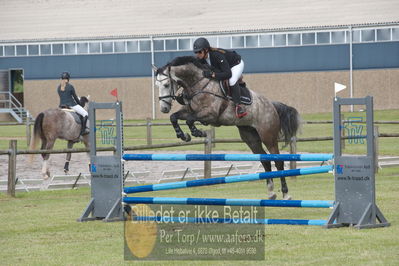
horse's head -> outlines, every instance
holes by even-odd
[[[170,68],[167,67],[157,68],[153,65],[153,71],[154,69],[156,79],[155,80],[155,84],[158,88],[159,92],[159,98],[160,108],[161,112],[166,113],[167,113],[171,110],[172,104],[172,100],[176,99],[175,92],[176,94],[177,85],[176,81],[174,81],[170,75]]]
[[[89,101],[90,96],[89,94],[86,98],[85,96],[80,97],[80,101],[79,106],[80,104],[83,108],[87,109],[88,105],[86,104],[90,102]]]
[[[176,99],[180,102],[178,103],[184,104],[183,100],[179,101],[179,97],[176,97],[176,94],[181,86],[184,90],[188,90],[204,77],[202,76],[203,69],[207,69],[207,67],[201,64],[195,57],[189,56],[182,56],[174,59],[169,63],[163,67],[160,68],[152,67],[155,72],[156,79],[155,84],[158,88],[159,92],[160,110],[164,113],[168,113],[171,109],[172,101]]]

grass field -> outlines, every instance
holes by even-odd
[[[105,223],[99,221],[80,223],[76,221],[89,200],[89,189],[19,193],[15,199],[0,194],[0,265],[124,265],[134,263],[123,260],[123,222]],[[392,225],[386,228],[363,230],[357,230],[353,228],[326,229],[316,226],[299,226],[271,225],[265,226],[265,261],[163,261],[161,265],[223,265],[227,264],[264,265],[396,265],[399,260],[399,168],[387,168],[379,172],[376,183],[377,204]],[[157,196],[248,198],[262,198],[266,195],[264,181],[220,185],[207,188],[195,188],[180,190],[157,192]],[[296,199],[310,199],[329,200],[333,199],[333,180],[331,175],[324,174],[305,177],[294,180],[289,179],[290,194]],[[327,219],[330,209],[266,208],[266,218]],[[147,262],[146,265],[160,265],[161,262]],[[156,195],[152,192],[141,195]],[[275,186],[279,188],[279,181]]]

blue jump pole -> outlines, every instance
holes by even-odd
[[[333,165],[325,165],[327,166],[312,167],[297,169],[279,171],[267,172],[255,174],[251,174],[235,176],[222,177],[205,179],[186,181],[175,182],[159,184],[148,185],[132,187],[125,187],[124,192],[128,194],[131,193],[135,193],[153,191],[166,190],[184,188],[202,186],[215,185],[219,184],[241,182],[250,181],[291,176],[305,175],[321,173],[326,173],[333,170]]]
[[[333,207],[334,201],[310,200],[276,200],[254,199],[229,199],[207,198],[185,198],[163,197],[126,197],[122,199],[124,203],[133,204],[168,204],[191,205],[211,205],[234,206],[253,206],[276,207],[296,207],[319,208],[329,208]]]
[[[217,223],[240,224],[276,224],[299,225],[312,225],[323,226],[326,224],[326,220],[310,220],[288,219],[250,219],[236,218],[238,219],[232,218],[208,218],[186,217],[181,217],[159,216],[135,216],[133,219],[136,221],[150,221],[168,223]]]
[[[327,161],[333,158],[333,154],[124,154],[123,157],[124,160],[134,160],[157,161]]]

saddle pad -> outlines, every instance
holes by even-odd
[[[82,116],[77,113],[72,109],[70,109],[62,108],[61,110],[65,112],[68,112],[72,114],[70,115],[72,115],[74,119],[77,124],[81,124],[82,118]]]
[[[240,92],[241,96],[240,99],[240,103],[246,105],[251,105],[252,103],[252,98],[251,94],[249,90],[245,85],[245,83],[243,84],[239,84],[240,86]],[[219,83],[221,91],[222,91],[223,95],[231,100],[232,98],[230,89],[226,82],[222,81],[219,82]]]

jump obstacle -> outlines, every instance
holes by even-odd
[[[89,106],[89,116],[91,128],[95,128],[95,109],[114,109],[116,117],[116,151],[113,156],[101,156],[96,154],[96,131],[91,129],[90,136],[91,150],[90,150],[92,182],[92,198],[89,204],[78,221],[84,221],[98,219],[106,221],[124,220],[122,204],[169,204],[194,205],[247,206],[280,207],[334,208],[328,220],[265,219],[250,220],[249,223],[268,224],[321,225],[327,228],[346,226],[352,225],[359,229],[363,228],[380,227],[390,225],[376,205],[375,200],[375,182],[374,165],[375,155],[373,123],[373,98],[369,96],[365,98],[353,98],[349,99],[339,98],[334,98],[334,154],[178,154],[123,154],[123,134],[122,103],[99,103],[91,102]],[[335,201],[303,200],[230,199],[198,198],[146,197],[125,197],[125,194],[203,186],[260,180],[279,177],[305,175],[330,172],[334,170],[335,180]],[[123,160],[170,161],[258,161],[266,160],[275,161],[326,161],[334,159],[334,165],[330,165],[244,175],[223,177],[148,185],[123,188]],[[340,114],[342,105],[366,105],[367,147],[367,156],[342,156],[341,146],[343,125]],[[249,221],[225,219],[220,218],[208,221],[203,218],[186,217],[186,222],[248,223]],[[164,221],[165,217],[137,216],[136,220]],[[169,221],[173,219],[181,221],[181,217],[168,217]]]

